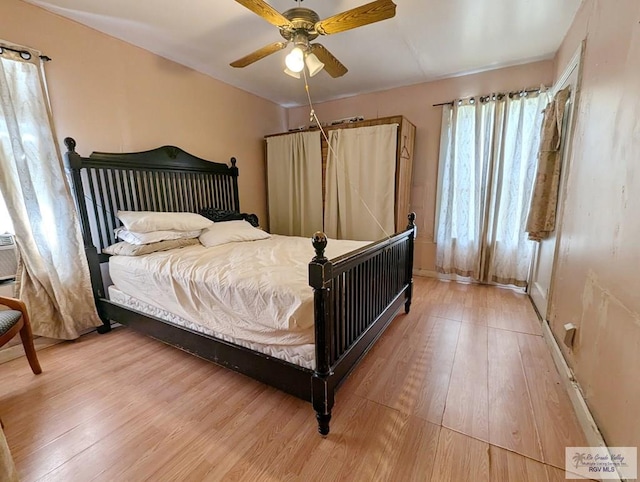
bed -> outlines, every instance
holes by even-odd
[[[312,246],[308,262],[296,255],[295,262],[274,260],[265,251],[250,249],[257,254],[234,254],[232,272],[259,268],[267,274],[291,268],[287,264],[295,264],[296,275],[307,277],[308,287],[299,290],[306,303],[299,329],[285,345],[295,345],[290,354],[259,339],[257,344],[224,331],[223,325],[193,323],[192,314],[201,312],[200,305],[180,313],[178,308],[155,306],[153,293],[133,296],[120,286],[110,286],[109,255],[103,251],[116,242],[115,231],[121,224],[116,215],[118,211],[141,211],[197,213],[212,209],[235,214],[252,222],[256,216],[241,214],[238,189],[238,170],[236,159],[232,158],[229,165],[200,159],[176,147],[166,146],[139,153],[92,153],[88,158],[77,154],[75,139],[66,138],[65,166],[71,183],[84,243],[97,310],[103,324],[97,331],[104,334],[110,331],[112,322],[120,323],[176,347],[244,374],[309,402],[315,411],[320,435],[328,435],[335,391],[375,342],[403,306],[406,313],[410,310],[413,284],[412,273],[415,232],[415,214],[409,214],[407,229],[377,242],[353,244],[330,241],[319,231],[310,240],[272,240],[293,243],[301,250],[300,243]],[[189,255],[194,259],[208,256],[208,249],[217,249],[213,258],[226,257],[224,247],[206,248],[198,245],[180,249],[180,264],[190,266]],[[154,263],[164,263],[178,255],[173,250],[139,257],[135,269],[147,269]],[[135,274],[133,265],[127,261],[118,263],[119,256],[112,256],[112,269],[121,284]],[[228,306],[221,307],[232,313],[250,330],[254,315]],[[269,242],[255,241],[253,246],[267,247]],[[220,317],[213,312],[207,315],[212,320]],[[237,276],[232,287],[243,282]],[[248,243],[237,243],[247,249]],[[198,294],[201,303],[206,297]]]

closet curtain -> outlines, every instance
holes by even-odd
[[[88,270],[74,205],[65,177],[53,132],[44,79],[38,52],[30,52],[31,58],[27,60],[5,48],[0,57],[0,190],[12,219],[20,259],[16,290],[17,296],[25,302],[29,310],[33,331],[37,335],[60,339],[75,339],[84,330],[101,324],[95,309]]]
[[[322,168],[320,131],[313,132],[301,132],[267,138],[268,203],[270,232],[275,234],[310,237],[317,231],[323,230],[322,184]]]
[[[525,232],[525,226],[535,173],[543,110],[547,102],[547,94],[537,94],[506,96],[492,100],[456,103],[444,106],[443,115],[438,191],[436,268],[438,272],[466,277],[477,281],[526,286],[533,247]]]
[[[381,125],[347,129],[337,129],[330,131],[326,171],[326,193],[324,223],[325,232],[330,238],[374,241],[394,234],[395,179],[398,124]]]

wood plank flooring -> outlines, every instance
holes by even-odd
[[[507,289],[445,282],[416,277],[412,312],[398,317],[338,391],[328,438],[319,437],[312,405],[122,327],[106,335],[89,334],[76,341],[59,344],[38,352],[44,374],[34,377],[23,357],[0,365],[0,414],[5,426],[5,434],[22,481],[137,481],[210,480],[309,481],[313,480],[384,481],[564,481],[564,447],[587,445],[542,337],[538,320],[526,296]]]

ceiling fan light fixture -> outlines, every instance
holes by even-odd
[[[298,73],[304,69],[304,54],[301,48],[295,46],[287,56],[286,55],[285,62],[288,70]]]
[[[284,71],[284,73],[294,78],[299,79],[301,78],[301,76],[299,72],[295,72],[290,70],[289,68],[285,68]]]
[[[311,78],[324,68],[324,64],[318,59],[316,55],[312,53],[308,53],[305,58],[305,62]]]

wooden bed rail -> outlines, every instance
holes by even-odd
[[[408,314],[410,308],[412,292],[413,245],[415,236],[415,213],[410,213],[408,229],[384,240],[369,245],[332,260],[327,259],[324,254],[327,243],[326,234],[319,232],[315,234],[312,241],[316,254],[309,266],[309,284],[314,290],[315,339],[316,347],[316,368],[312,382],[312,400],[317,416],[320,434],[328,434],[334,390],[383,331],[403,304]]]

